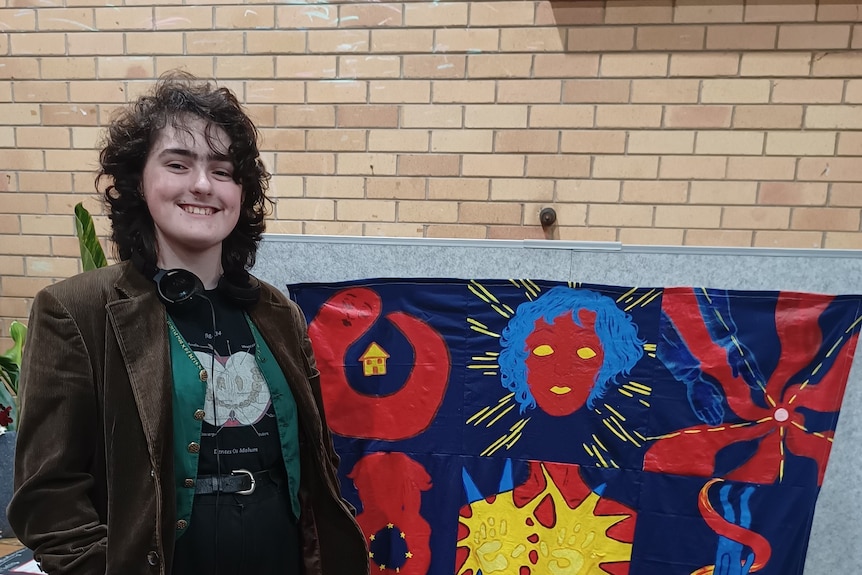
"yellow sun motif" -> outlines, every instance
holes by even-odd
[[[460,518],[461,524],[469,530],[467,536],[459,542],[459,546],[468,548],[469,554],[456,575],[480,572],[484,575],[511,575],[520,573],[520,567],[527,567],[532,575],[584,575],[601,572],[599,565],[603,563],[630,561],[632,545],[609,537],[607,533],[610,528],[629,517],[629,515],[595,515],[595,509],[601,497],[591,492],[575,510],[569,508],[563,495],[542,464],[547,487],[526,506],[519,509],[515,504],[512,491],[501,493],[491,502],[482,499],[471,504],[472,516]],[[556,510],[556,524],[549,528],[537,521],[534,514],[539,505],[550,496]]]

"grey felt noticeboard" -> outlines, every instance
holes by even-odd
[[[306,282],[329,282],[379,277],[524,278],[631,286],[691,286],[747,290],[783,290],[838,294],[862,293],[862,250],[819,250],[627,246],[611,242],[572,242],[533,240],[460,240],[287,235],[266,234],[253,272],[260,278],[286,291],[286,284]],[[856,352],[822,489],[816,507],[804,575],[830,575],[862,571],[862,455],[858,449],[862,439],[862,344]]]

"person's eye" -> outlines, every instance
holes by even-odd
[[[232,179],[233,176],[231,172],[227,170],[223,169],[217,169],[213,172],[216,176],[227,179]]]
[[[175,162],[171,162],[167,164],[167,168],[168,167],[173,170],[183,170],[186,168],[183,164]]]

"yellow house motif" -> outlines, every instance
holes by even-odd
[[[391,356],[375,342],[372,342],[363,354],[359,358],[363,365],[363,376],[386,375],[386,360]]]

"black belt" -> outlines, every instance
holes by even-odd
[[[202,495],[219,493],[226,494],[251,495],[255,490],[259,482],[279,484],[278,478],[282,477],[284,473],[276,473],[271,470],[265,470],[253,473],[245,469],[232,470],[230,475],[203,475],[197,477],[195,487],[195,495]]]

